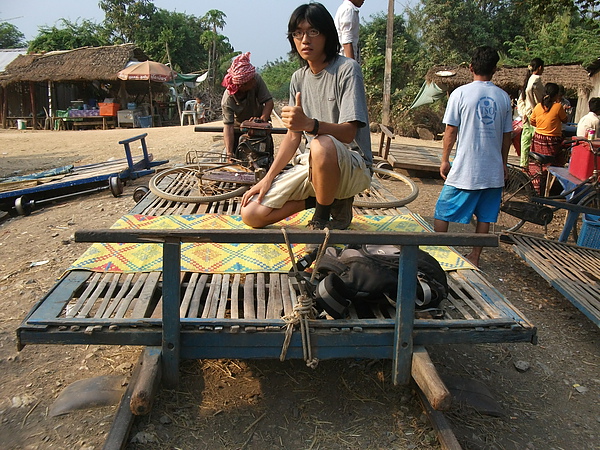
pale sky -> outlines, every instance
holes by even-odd
[[[220,32],[229,38],[231,44],[236,51],[251,52],[251,63],[260,68],[268,61],[274,61],[280,57],[286,58],[290,47],[286,37],[287,22],[294,8],[307,1],[271,0],[180,0],[176,1],[153,0],[155,7],[201,17],[209,10],[216,9],[226,13],[226,27]],[[72,22],[86,20],[100,23],[105,17],[96,0],[0,0],[0,22],[6,21],[17,27],[25,36],[28,41],[37,35],[39,26],[60,26],[58,19],[65,18]],[[381,12],[387,13],[388,0],[366,0],[360,11],[361,20],[369,19],[371,15]],[[321,4],[325,5],[333,16],[342,0],[322,0]],[[395,14],[401,15],[405,5],[415,3],[410,0],[395,0]]]

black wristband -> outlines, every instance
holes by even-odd
[[[319,122],[315,117],[314,120],[314,128],[309,133],[309,134],[314,136],[318,135],[319,127]]]

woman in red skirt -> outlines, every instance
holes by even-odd
[[[547,83],[545,86],[545,94],[541,102],[536,105],[530,118],[530,123],[535,127],[535,131],[532,142],[531,151],[545,155],[550,155],[556,157],[552,165],[557,166],[564,166],[566,162],[565,158],[565,154],[561,147],[562,139],[562,123],[566,122],[567,116],[562,104],[560,90],[558,85],[554,83]],[[545,183],[548,164],[542,167],[542,176],[534,176],[533,185],[539,193],[542,193],[543,184]],[[529,164],[529,171],[532,176],[541,172],[539,165],[535,160],[530,159]]]

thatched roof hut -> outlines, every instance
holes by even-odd
[[[582,65],[553,65],[544,67],[543,82],[553,82],[563,86],[567,89],[589,93],[592,89],[592,84],[587,70]],[[473,79],[468,67],[464,66],[434,66],[426,73],[426,81],[429,83],[434,82],[439,86],[450,91],[461,85],[469,83]],[[497,70],[493,77],[493,82],[513,96],[516,96],[521,88],[527,72],[527,68],[510,68],[504,67]]]
[[[598,90],[598,86],[595,86],[594,78],[590,77],[590,71],[581,65],[572,64],[568,65],[553,65],[545,66],[542,78],[544,83],[551,82],[564,86],[568,90],[577,91],[578,101],[576,110],[575,121],[588,112],[587,104],[592,93]],[[434,83],[444,90],[450,92],[460,86],[471,82],[473,78],[468,66],[440,65],[431,68],[427,73],[425,78],[427,83]],[[526,67],[514,68],[503,67],[498,69],[494,75],[492,81],[512,96],[516,97],[521,89],[527,72]]]
[[[95,47],[85,47],[72,50],[58,51],[41,54],[20,55],[6,67],[5,71],[0,76],[0,84],[5,85],[16,82],[59,82],[72,81],[117,80],[117,72],[123,69],[130,60],[147,61],[148,57],[137,47],[133,43],[113,46]]]
[[[105,98],[116,98],[123,107],[127,102],[127,97],[132,94],[143,96],[149,91],[149,83],[136,81],[125,82],[118,79],[117,75],[119,71],[125,68],[130,61],[148,61],[148,56],[134,44],[97,47],[84,47],[72,50],[56,51],[40,54],[30,54],[20,55],[7,65],[4,71],[0,73],[0,122],[4,128],[15,118],[32,118],[33,128],[41,126],[38,122],[47,117],[54,116],[54,111],[67,109],[73,101],[80,100],[96,99],[101,102]],[[153,89],[158,92],[162,87]]]

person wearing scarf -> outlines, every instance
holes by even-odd
[[[223,80],[222,86],[226,88],[221,101],[224,126],[223,130],[226,153],[229,159],[234,158],[239,136],[236,136],[235,129],[245,120],[258,119],[265,122],[269,121],[274,104],[272,97],[264,81],[250,62],[250,52],[239,55],[234,59]]]

